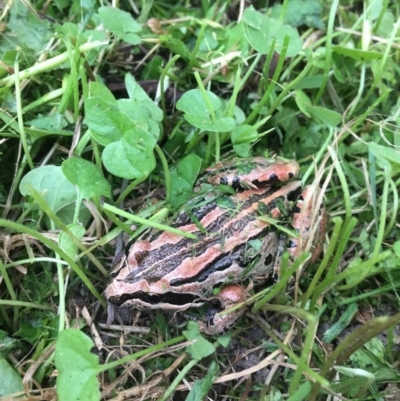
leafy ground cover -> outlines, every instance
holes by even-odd
[[[0,400],[24,394],[23,398],[74,400],[122,399],[253,400],[399,400],[400,295],[399,189],[400,182],[399,89],[399,3],[386,1],[342,1],[288,0],[266,6],[264,2],[220,1],[130,2],[107,5],[92,1],[11,1],[1,5],[0,138],[0,256]],[[295,159],[300,163],[303,182],[319,185],[329,217],[323,257],[309,267],[295,281],[289,277],[309,255],[305,254],[274,283],[252,292],[252,308],[234,329],[221,336],[202,337],[197,324],[178,314],[130,312],[127,324],[106,325],[107,305],[102,295],[113,260],[125,240],[137,238],[148,226],[168,228],[175,211],[193,195],[193,183],[201,170],[229,156],[247,157],[261,154]]]

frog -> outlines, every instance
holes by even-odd
[[[262,284],[274,272],[278,271],[283,251],[288,250],[291,263],[299,255],[310,248],[312,252],[311,261],[315,261],[321,252],[326,223],[326,212],[323,204],[314,211],[319,189],[309,185],[302,189],[302,182],[297,179],[301,168],[296,161],[279,158],[267,158],[262,155],[249,158],[234,158],[220,162],[207,169],[197,178],[193,198],[182,207],[171,226],[196,236],[195,240],[167,231],[151,230],[128,247],[127,251],[112,271],[105,295],[111,309],[115,306],[132,309],[146,310],[183,311],[209,303],[212,305],[199,322],[200,329],[204,334],[217,335],[229,330],[246,311],[247,290],[243,285],[247,279]],[[298,234],[287,238],[275,227],[274,220],[286,226]],[[233,308],[231,313],[220,312]],[[205,187],[209,192],[204,195]]]

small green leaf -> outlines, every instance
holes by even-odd
[[[217,376],[218,372],[218,365],[213,361],[209,366],[207,374],[200,380],[196,380],[189,393],[187,397],[186,396],[186,401],[199,401],[204,400],[204,397],[206,397]]]
[[[163,115],[162,111],[154,102],[149,99],[140,100],[134,99],[119,99],[117,103],[120,110],[129,117],[132,121],[137,122],[148,122],[152,119],[158,122],[161,122],[163,118]]]
[[[32,344],[39,341],[41,337],[42,338],[48,336],[48,332],[45,328],[45,324],[47,323],[47,320],[38,315],[37,311],[34,315],[28,314],[28,316],[24,316],[24,318],[21,322],[18,329],[15,334],[24,340]],[[39,290],[43,290],[40,287]]]
[[[349,360],[353,362],[354,366],[359,366],[357,367],[362,368],[370,370],[377,370],[381,367],[383,367],[380,361],[376,359],[374,355],[369,352],[366,348],[363,347],[358,349],[351,355],[350,354]]]
[[[371,387],[376,380],[376,376],[372,373],[366,369],[354,368],[347,367],[343,366],[334,366],[335,370],[343,376],[344,375],[351,377],[353,379],[345,380],[341,380],[340,387],[338,388],[342,388],[346,385],[349,389],[349,395],[353,400],[353,397],[359,399],[363,399],[366,394],[367,390]],[[339,389],[335,389],[335,385],[331,387],[336,391]]]
[[[200,118],[210,118],[210,111],[208,105],[210,106],[213,111],[219,110],[222,104],[221,99],[213,93],[209,91],[204,92],[206,97],[207,97],[207,101],[204,99],[203,94],[199,89],[194,89],[186,92],[182,96],[177,103],[176,106],[177,109],[187,114],[192,116],[196,116]]]
[[[137,83],[135,79],[132,75],[128,73],[128,74],[125,75],[125,86],[128,93],[129,98],[132,99],[141,100],[145,100],[150,99],[148,95],[141,86]]]
[[[145,108],[150,112],[151,118],[159,122],[163,121],[163,112],[154,102],[137,82],[131,74],[125,74],[125,84],[128,94],[129,98],[136,103],[132,106],[135,108],[137,104]]]
[[[242,143],[244,144],[233,145],[234,150],[238,156],[239,155],[241,157],[249,157],[250,155],[250,150],[252,145],[249,143]]]
[[[208,131],[215,132],[228,132],[233,130],[236,125],[236,123],[234,119],[230,117],[225,117],[217,119],[213,121],[208,118],[201,117],[193,115],[185,114],[184,116],[187,121],[192,125],[197,128]]]
[[[68,180],[79,188],[81,197],[88,200],[102,196],[111,197],[111,188],[109,183],[105,178],[101,170],[94,164],[82,158],[74,157],[76,158],[69,158],[62,163],[62,170]]]
[[[221,108],[222,104],[221,100],[216,95],[211,92],[207,91],[204,93],[198,89],[194,89],[185,93],[177,103],[176,107],[185,113],[184,118],[192,125],[203,130],[215,132],[227,132],[232,130],[236,125],[236,121],[230,117],[223,117],[223,116],[215,118],[213,114]]]
[[[147,108],[142,106],[142,104],[137,101],[130,99],[119,99],[117,103],[120,110],[133,121],[141,122],[148,121],[151,117],[151,113]]]
[[[369,342],[365,343],[364,347],[368,350],[384,365],[386,364],[386,351],[385,346],[382,341],[377,337],[373,337]]]
[[[133,124],[131,119],[119,110],[117,103],[110,103],[100,97],[94,97],[86,99],[85,103],[85,117],[84,121],[89,127],[91,131],[91,134],[97,142],[104,146],[121,139],[123,132],[131,128]]]
[[[400,165],[400,152],[394,149],[387,146],[383,146],[378,144],[374,142],[371,142],[367,145],[369,146],[369,150],[374,154],[376,158],[381,160],[385,159],[390,161],[391,162],[396,165]]]
[[[379,27],[375,33],[375,35],[377,35],[382,38],[389,39],[395,23],[395,18],[392,12],[388,11],[387,11],[383,14],[383,18],[381,20],[381,24],[380,22]]]
[[[54,135],[61,136],[73,136],[73,132],[71,131],[65,131],[47,130],[43,130],[27,127],[26,126],[25,131],[25,132],[29,134],[31,137],[32,142],[36,142],[37,139],[42,138],[48,136],[56,136]]]
[[[148,131],[157,139],[160,132],[160,128],[157,124],[163,120],[163,114],[160,108],[145,94],[141,88],[137,86],[133,87],[134,84],[131,79],[127,79],[130,86],[130,93],[137,97],[132,99],[121,99],[116,101],[113,95],[104,85],[97,83],[91,83],[89,88],[90,96],[85,102],[85,118],[84,122],[89,126],[92,135],[101,145],[106,146],[111,143],[120,140],[126,131],[130,130],[134,127]]]
[[[63,230],[59,235],[58,242],[60,248],[70,256],[74,261],[78,253],[78,249],[76,244],[72,242],[72,241]],[[69,230],[74,234],[74,236],[80,240],[82,239],[85,233],[86,229],[82,226],[78,224],[71,224],[66,226],[70,229]]]
[[[322,84],[324,80],[324,76],[322,75],[311,75],[313,76],[308,76],[302,79],[295,87],[295,89],[312,89],[321,87]]]
[[[316,119],[321,121],[325,123],[330,127],[334,127],[340,124],[342,120],[342,115],[332,110],[329,110],[325,108],[316,106],[309,106],[311,107],[307,107],[308,112]]]
[[[295,93],[295,99],[296,103],[299,108],[307,117],[311,117],[310,113],[308,112],[309,108],[311,105],[311,101],[304,91],[300,90],[296,90]]]
[[[89,98],[98,97],[104,100],[104,101],[113,105],[116,105],[116,100],[112,92],[103,84],[99,82],[91,82],[89,86]]]
[[[313,385],[311,382],[307,381],[303,383],[300,386],[286,401],[302,401],[306,400],[312,389]]]
[[[176,169],[171,170],[171,203],[174,207],[176,209],[183,205],[183,204],[193,196],[193,186],[201,167],[201,158],[194,154],[190,154],[180,161]]]
[[[30,195],[30,187],[34,188],[43,198],[46,203],[48,204],[52,211],[56,213],[68,205],[76,202],[77,192],[75,186],[67,180],[60,167],[58,166],[46,165],[48,166],[42,166],[28,172],[22,179],[19,187],[21,194],[25,196]]]
[[[338,337],[343,330],[347,327],[352,320],[355,314],[358,310],[358,305],[354,303],[347,306],[346,310],[340,316],[337,322],[336,322],[324,333],[323,340],[326,343],[331,343],[334,339]]]
[[[135,45],[139,44],[141,41],[140,37],[135,34],[142,30],[141,25],[133,19],[129,13],[113,7],[106,6],[104,7],[100,7],[98,11],[99,15],[102,20],[105,27],[107,29],[114,34],[128,43]]]
[[[37,129],[41,130],[52,131],[62,131],[68,124],[62,114],[56,112],[56,113],[46,116],[41,116],[39,113],[39,117],[32,120],[27,121],[26,123]]]
[[[17,49],[18,48],[30,55],[39,52],[45,48],[47,42],[54,33],[54,24],[52,25],[49,20],[39,18],[33,13],[31,8],[26,6],[23,2],[17,1],[10,8],[10,12],[9,19],[7,23],[7,31],[13,33],[18,31],[18,35],[12,35],[12,48]],[[2,52],[6,45],[2,44]],[[6,41],[10,41],[10,35]]]
[[[217,339],[218,343],[222,345],[225,349],[229,344],[231,340],[232,336],[232,335],[231,331],[228,332],[218,336]]]
[[[234,128],[231,135],[231,140],[233,144],[235,152],[242,157],[249,157],[250,154],[251,144],[255,141],[259,139],[258,131],[253,127],[249,125],[242,125]]]
[[[132,129],[124,133],[121,140],[110,144],[105,148],[102,154],[103,162],[107,170],[116,176],[128,179],[141,178],[147,177],[155,167],[156,163],[153,150],[156,143],[155,139],[145,131],[138,129]]]
[[[58,337],[55,352],[55,364],[58,371],[57,382],[57,393],[59,401],[75,401],[79,400],[96,401],[100,399],[99,383],[96,377],[97,373],[100,371],[99,366],[98,356],[90,352],[94,345],[91,339],[80,331],[72,328],[61,332]]]
[[[247,125],[240,125],[242,126],[235,127],[233,131],[232,130],[231,140],[233,144],[239,144],[249,142],[254,142],[254,141],[259,139],[259,136],[257,131],[253,126]]]
[[[177,38],[176,38],[172,35],[160,35],[158,39],[162,44],[174,54],[176,54],[180,56],[183,60],[188,61],[190,60],[190,54],[191,54],[187,45],[181,40]],[[197,62],[195,62],[196,66]]]
[[[20,344],[20,340],[16,340],[15,338],[9,337],[5,331],[1,330],[0,331],[0,358],[2,358],[8,356],[11,351],[15,348],[19,348],[21,346]]]
[[[200,334],[200,331],[197,323],[189,321],[187,326],[188,330],[183,331],[183,335],[189,340],[196,340],[196,342],[188,347],[187,348],[187,352],[191,355],[193,359],[200,360],[210,355],[215,352],[215,347]]]
[[[332,48],[333,52],[353,59],[363,61],[361,60],[368,61],[376,59],[381,59],[383,56],[383,52],[365,51],[358,49],[354,49],[341,46],[333,46]]]
[[[396,257],[400,257],[400,241],[396,241],[393,245],[393,250],[395,253]]]
[[[286,11],[284,15],[283,22],[291,26],[296,27],[303,25],[320,29],[325,29],[325,25],[322,19],[323,8],[322,3],[317,0],[291,0],[287,2]],[[279,19],[282,11],[282,4],[276,2],[273,7],[270,15],[272,18]]]
[[[7,396],[14,393],[22,392],[24,389],[21,377],[17,370],[16,370],[8,363],[6,359],[0,357],[0,373],[1,371],[0,380],[0,397],[5,397],[7,400],[8,398],[4,396]]]
[[[286,54],[287,57],[292,57],[298,54],[302,47],[302,40],[299,36],[297,30],[288,25],[284,25],[279,21],[271,18],[257,11],[252,7],[248,7],[244,13],[242,23],[244,35],[251,46],[261,54],[269,54],[272,44],[275,43],[274,51],[281,55],[286,35],[290,38],[289,44]]]

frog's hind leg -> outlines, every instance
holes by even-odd
[[[276,256],[274,260],[273,270],[274,278],[277,282],[281,276],[281,269],[282,257],[285,252],[289,250],[288,249],[289,240],[287,235],[283,233],[281,233],[277,235],[277,249]],[[291,254],[290,256],[290,264],[293,260]]]
[[[326,231],[327,217],[326,211],[324,207],[317,204],[320,189],[310,185],[304,188],[292,210],[292,221],[290,225],[298,235],[296,236],[288,236],[282,232],[278,236],[277,254],[274,265],[274,272],[279,278],[281,274],[280,268],[283,254],[287,250],[290,256],[289,265],[293,263],[299,255],[305,252],[311,252],[311,262],[315,262],[318,258],[322,251],[322,247]]]
[[[207,313],[206,320],[199,322],[200,330],[203,332],[210,335],[216,335],[221,334],[230,329],[245,312],[247,308],[245,303],[246,295],[246,290],[238,284],[231,284],[222,288],[218,295],[218,299],[220,303],[220,307],[216,308],[211,308]],[[237,307],[237,308],[228,313],[224,313],[227,309]]]
[[[292,225],[295,231],[299,234],[298,237],[290,237],[288,243],[288,250],[292,260],[297,256],[304,252],[312,252],[311,262],[316,261],[322,252],[322,246],[326,231],[327,218],[327,214],[324,206],[318,203],[320,188],[311,185],[307,185],[304,189],[292,210],[293,217],[292,221]]]

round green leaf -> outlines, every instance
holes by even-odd
[[[193,89],[183,94],[183,95],[179,100],[176,105],[177,109],[193,116],[204,118],[210,117],[210,113],[207,104],[208,103],[213,111],[217,111],[221,106],[221,100],[213,93],[209,91],[204,92],[206,97],[207,97],[207,101],[204,99],[203,94],[199,89]]]
[[[31,187],[38,192],[43,197],[44,201],[48,204],[52,211],[56,213],[60,210],[76,201],[77,193],[75,186],[67,180],[60,167],[58,166],[47,165],[39,167],[27,173],[21,181],[19,189],[23,196],[31,195],[30,190]]]
[[[287,57],[292,57],[297,55],[301,51],[302,45],[302,40],[298,34],[297,30],[288,25],[284,25],[279,21],[271,18],[258,12],[251,7],[250,7],[245,10],[242,22],[244,35],[249,43],[254,49],[263,54],[267,54],[271,51],[271,46],[274,42],[274,49],[279,55],[282,52],[285,36],[289,36],[290,40],[286,54]]]
[[[231,135],[231,140],[234,146],[234,149],[237,154],[242,157],[248,157],[251,147],[251,143],[258,139],[259,137],[257,130],[253,127],[249,125],[240,125],[242,126],[235,127]]]
[[[125,133],[122,139],[107,146],[104,150],[102,156],[104,165],[108,171],[117,176],[128,179],[141,178],[147,177],[154,168],[156,164],[153,150],[156,142],[155,138],[144,131],[137,129],[131,129]]]
[[[111,189],[110,185],[99,168],[91,162],[81,158],[76,157],[65,160],[62,164],[62,170],[68,180],[79,188],[81,196],[85,199],[91,199],[103,195],[107,197],[111,197]]]
[[[122,136],[124,131],[128,129],[132,126],[132,120],[127,116],[118,108],[117,103],[110,103],[99,97],[94,97],[86,100],[85,103],[85,117],[84,121],[89,127],[91,131],[91,135],[102,145],[105,146],[110,143],[119,140]]]
[[[100,394],[98,381],[96,375],[100,371],[98,360],[98,356],[90,352],[94,345],[90,338],[78,330],[70,328],[61,332],[58,337],[55,352],[55,364],[58,371],[57,382],[57,390],[58,400],[63,401],[74,401],[79,400],[96,401],[100,399]]]
[[[98,13],[104,24],[105,28],[128,43],[135,45],[139,44],[141,41],[140,37],[135,34],[142,30],[141,24],[140,24],[133,19],[130,13],[124,11],[114,7],[109,6],[99,7]]]

